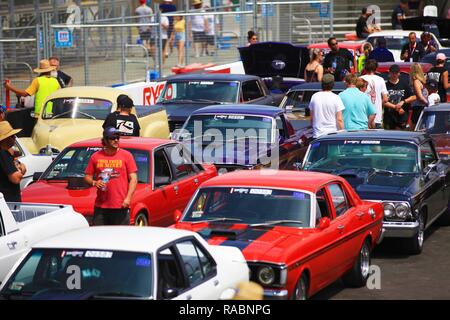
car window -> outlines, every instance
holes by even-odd
[[[327,217],[331,220],[332,218],[330,210],[328,205],[325,190],[323,188],[317,192],[316,195],[316,202],[317,200],[316,207],[316,227],[320,223],[320,219]]]
[[[138,183],[149,183],[149,154],[147,151],[141,150],[130,150],[130,151],[134,158],[138,169],[137,175],[138,181]]]
[[[180,262],[177,258],[176,252],[173,246],[172,247],[159,251],[157,257],[157,270],[158,274],[157,287],[157,295],[158,299],[167,299],[165,292],[169,289],[182,291],[188,287],[185,281],[181,268]]]
[[[300,90],[296,91],[293,91],[288,93],[283,99],[280,105],[280,107],[284,108],[288,110],[295,108],[301,108],[299,107],[305,108],[306,106],[302,101],[304,91]]]
[[[261,89],[256,80],[250,80],[252,81],[247,81],[243,83],[242,88],[243,100],[245,101],[249,101],[257,99],[263,97],[264,95]]]
[[[18,143],[17,141],[16,141],[13,147],[14,157],[23,157],[24,155],[24,153],[22,149]]]
[[[422,165],[422,169],[426,168],[428,165],[433,163],[437,161],[437,159],[435,153],[434,153],[432,148],[430,142],[426,142],[420,146],[421,159]]]
[[[3,223],[1,211],[0,213],[0,237],[4,236],[5,234],[5,232]]]
[[[284,120],[281,116],[277,116],[276,119],[276,126],[278,133],[279,131],[279,136],[283,137],[287,137],[284,125]]]
[[[172,180],[172,176],[171,172],[170,167],[163,149],[158,149],[160,150],[155,151],[154,158],[154,178],[155,182],[163,178],[169,178],[169,182],[170,181]]]
[[[173,145],[166,148],[169,158],[174,167],[176,180],[196,173],[195,169],[192,162],[188,157],[188,152],[185,152],[182,146],[178,144],[179,145]]]
[[[331,196],[334,208],[335,208],[336,214],[337,217],[345,213],[349,208],[350,207],[344,192],[339,184],[332,184],[328,186]]]
[[[177,248],[182,260],[184,270],[189,282],[190,287],[194,287],[204,281],[204,279],[215,274],[215,262],[210,258],[206,256],[204,252],[195,244],[190,240],[186,240],[176,244],[176,248]]]

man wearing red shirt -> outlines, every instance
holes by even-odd
[[[131,153],[123,149],[119,149],[119,141],[120,137],[119,132],[116,128],[110,127],[106,127],[103,133],[102,145],[104,146],[103,150],[95,152],[91,157],[85,172],[85,182],[97,188],[97,195],[94,207],[93,225],[129,225],[130,221],[129,208],[131,200],[137,185],[137,166]]]

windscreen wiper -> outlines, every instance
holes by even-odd
[[[248,225],[251,227],[268,226],[282,224],[292,223],[303,224],[303,222],[299,220],[276,220],[272,221],[268,221],[264,223],[252,224]]]
[[[194,224],[206,222],[228,222],[226,221],[235,222],[239,222],[243,220],[238,218],[233,218],[221,217],[220,218],[216,218],[208,219],[197,221],[189,221],[189,222]]]

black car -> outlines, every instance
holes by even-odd
[[[378,130],[359,131],[341,132],[320,137],[312,142],[306,155],[302,166],[303,170],[331,173],[344,177],[353,187],[362,199],[382,201],[384,206],[384,219],[383,228],[385,237],[402,238],[404,248],[408,253],[419,254],[423,249],[424,231],[435,221],[440,218],[442,222],[448,225],[450,221],[450,167],[448,162],[438,158],[433,141],[427,133]],[[350,208],[352,203],[347,203]]]

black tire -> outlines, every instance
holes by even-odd
[[[144,213],[146,212],[139,212],[135,217],[134,221],[134,225],[137,226],[148,226],[148,219],[146,214]]]
[[[423,212],[422,211],[419,215],[418,219],[419,223],[419,230],[415,236],[411,238],[404,239],[404,243],[403,247],[406,252],[413,255],[416,255],[421,253],[423,249],[424,238],[425,228],[425,216]]]
[[[369,276],[370,265],[371,261],[371,248],[369,240],[366,239],[361,247],[356,260],[351,269],[344,275],[342,279],[346,287],[362,287],[366,285],[367,280]]]
[[[439,219],[439,223],[443,226],[450,226],[450,199],[447,205],[447,210],[443,213]]]
[[[309,297],[307,296],[308,286],[308,278],[307,276],[304,272],[300,277],[298,281],[292,294],[292,300],[305,300]]]

